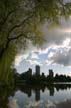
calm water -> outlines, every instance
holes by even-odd
[[[71,108],[71,85],[69,84],[61,84],[63,85],[59,84],[58,86],[58,84],[54,86],[52,85],[46,87],[44,86],[33,86],[35,87],[29,86],[23,86],[17,87],[9,93],[8,89],[7,91],[8,93],[5,98],[3,96],[0,100],[0,108]],[[2,94],[2,96],[6,94],[4,94],[0,93]]]

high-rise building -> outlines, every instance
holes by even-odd
[[[52,77],[54,76],[53,70],[51,68],[49,71],[49,76]]]
[[[36,65],[35,72],[36,75],[40,75],[40,66],[38,65]]]

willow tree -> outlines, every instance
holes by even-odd
[[[19,51],[24,48],[25,48],[28,43],[29,39],[34,45],[42,45],[45,39],[46,38],[42,35],[41,26],[46,22],[48,22],[48,25],[52,23],[54,23],[58,24],[60,20],[61,17],[63,17],[67,18],[71,13],[71,3],[67,2],[64,2],[64,0],[0,0],[0,80],[4,81],[8,81],[11,75],[10,70],[10,65],[11,67],[13,60],[14,62],[14,58],[18,51]]]

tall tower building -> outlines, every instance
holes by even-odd
[[[40,75],[40,66],[38,65],[37,64],[35,70],[36,72],[35,73],[36,75]]]
[[[52,77],[54,76],[53,70],[51,68],[49,71],[49,76]]]

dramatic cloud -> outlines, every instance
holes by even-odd
[[[43,28],[42,26],[42,30],[46,40],[45,44],[41,47],[43,48],[38,48],[32,45],[31,41],[29,41],[27,50],[26,50],[24,55],[23,53],[16,56],[15,61],[15,65],[17,68],[18,70],[19,68],[23,69],[22,65],[23,63],[28,65],[28,67],[26,66],[23,68],[33,67],[33,66],[39,64],[37,65],[42,65],[42,68],[44,65],[44,69],[45,68],[49,66],[50,68],[50,65],[56,66],[60,65],[58,66],[69,66],[67,67],[71,66],[71,18],[70,16],[70,20],[66,22],[63,18],[61,21],[61,25],[58,27],[54,27],[50,28],[52,29],[48,28],[47,24],[44,24]],[[55,66],[54,68],[56,68]]]
[[[40,54],[46,54],[48,52],[49,48],[47,47],[48,48],[39,49],[38,52]]]
[[[28,54],[19,54],[21,55],[17,55],[15,59],[15,65],[18,66],[19,66],[21,61],[25,59],[28,59],[26,58],[30,55]]]
[[[65,39],[66,41],[67,37],[69,39],[71,39],[71,18],[70,16],[70,20],[69,20],[66,22],[63,18],[60,26],[61,27],[54,27],[50,29],[49,30],[47,24],[45,24],[42,28],[42,30],[46,38],[47,43],[43,46],[51,46],[53,44],[57,45],[61,45]],[[70,43],[70,45],[71,45],[71,44]]]
[[[48,58],[49,58],[53,57],[54,53],[55,52],[50,52],[48,56]]]
[[[55,64],[60,64],[66,66],[71,66],[71,49],[67,50],[63,50],[59,51],[61,50],[57,51],[55,52],[57,53],[55,53],[50,57],[49,62],[50,60],[52,64],[57,63]]]
[[[63,46],[68,48],[69,47],[71,43],[71,39],[70,38],[66,38],[63,42]]]
[[[49,65],[52,64],[53,60],[45,60],[45,64]]]
[[[39,59],[38,55],[36,53],[32,53],[31,58],[32,59]]]
[[[31,65],[42,65],[41,62],[40,62],[36,60],[27,60],[27,62]]]

